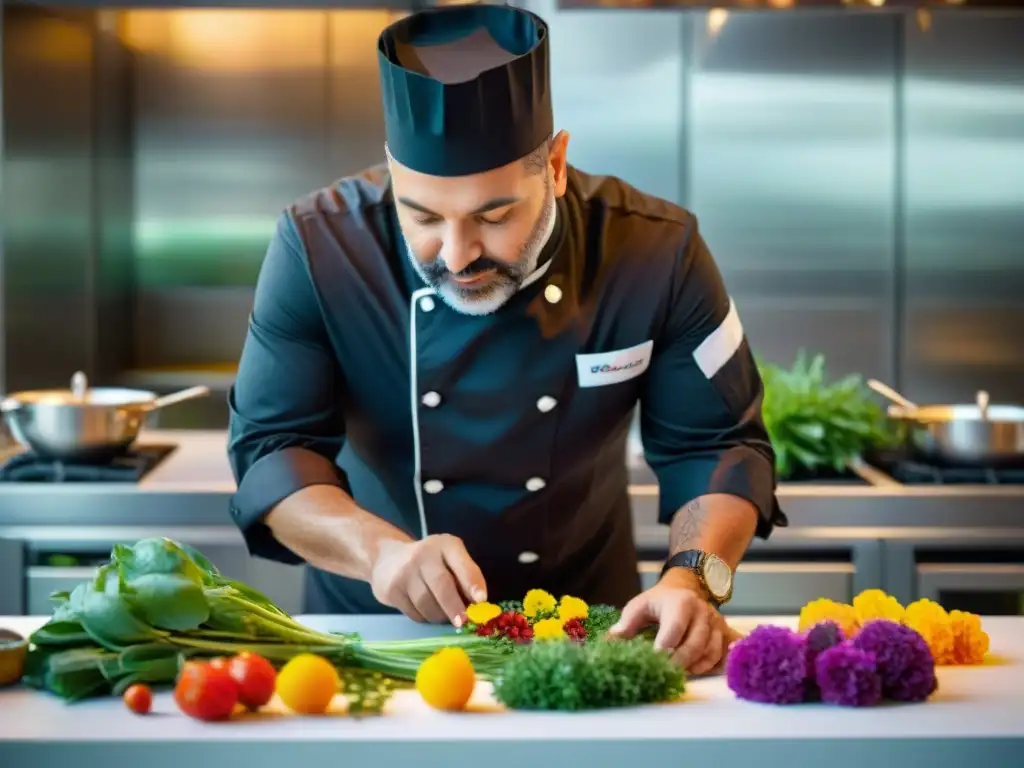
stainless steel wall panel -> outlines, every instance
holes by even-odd
[[[134,117],[132,107],[133,70],[131,53],[117,38],[119,12],[104,10],[96,14],[95,56],[93,61],[95,130],[94,155],[94,220],[96,253],[94,274],[95,294],[94,314],[96,325],[96,363],[92,381],[98,384],[109,384],[134,362],[134,324],[129,320],[133,317],[135,281],[135,258],[133,246],[134,201],[133,182],[134,156]]]
[[[400,14],[386,10],[318,11],[127,11],[124,35],[136,55],[135,247],[138,279],[136,369],[201,368],[236,360],[243,340],[256,276],[280,210],[300,195],[383,160],[384,135],[375,51],[378,32]]]
[[[695,15],[690,101],[683,121],[688,124],[689,204],[733,294],[756,354],[768,361],[790,363],[800,348],[825,354],[833,373],[858,372],[887,379],[893,370],[895,155],[895,66],[897,20],[891,17],[833,13],[804,15],[712,12]]]
[[[295,197],[331,180],[327,168],[328,14],[321,11],[205,10],[127,11],[122,32],[136,59],[135,110],[135,245],[137,285],[136,366],[213,363],[237,357],[244,335],[247,309],[224,318],[223,310],[251,290],[278,214]]]
[[[901,363],[902,388],[907,396],[921,402],[973,401],[976,390],[987,389],[994,400],[1024,401],[1024,15],[994,14],[933,14],[925,24],[907,24],[905,87],[906,264],[904,329],[905,348]]]
[[[95,361],[93,184],[94,119],[92,63],[95,41],[91,12],[6,6],[4,13],[3,43],[4,219],[3,278],[4,390],[68,385],[75,369],[93,372]]]
[[[376,43],[381,30],[405,14],[386,11],[362,10],[358,11],[340,11],[329,14],[328,32],[328,163],[325,170],[332,176],[323,182],[359,171],[385,160],[385,138],[380,83],[376,55]]]
[[[569,160],[579,168],[590,173],[615,175],[649,193],[680,203],[683,195],[681,172],[682,162],[681,119],[684,101],[683,63],[685,52],[683,16],[675,11],[634,13],[610,11],[557,11],[554,0],[529,0],[515,4],[540,14],[548,23],[551,43],[551,82],[556,131],[563,128],[570,133]]]

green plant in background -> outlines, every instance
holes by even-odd
[[[797,474],[827,471],[843,472],[851,460],[871,449],[894,445],[898,436],[896,430],[859,375],[851,375],[828,383],[824,356],[819,354],[810,359],[801,350],[790,370],[774,364],[758,363],[765,387],[763,415],[777,458],[777,473],[780,479],[787,479]]]

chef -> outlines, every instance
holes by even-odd
[[[385,28],[377,43],[386,132],[386,163],[307,195],[284,210],[266,254],[230,403],[229,456],[239,485],[230,509],[254,556],[308,566],[306,611],[320,613],[401,612],[418,621],[460,623],[470,602],[519,598],[531,587],[625,608],[617,633],[627,637],[648,624],[659,624],[657,643],[693,673],[707,671],[722,659],[730,636],[718,609],[732,594],[732,574],[753,537],[786,523],[775,498],[774,457],[761,417],[762,387],[741,321],[691,213],[610,177],[590,176],[567,163],[569,136],[554,127],[550,85],[548,28],[535,14],[507,6],[468,5],[418,12]],[[669,526],[670,555],[657,585],[640,594],[625,458],[628,432],[638,406],[645,455],[659,482],[661,522]]]

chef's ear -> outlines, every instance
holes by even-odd
[[[567,147],[569,139],[568,131],[561,130],[550,141],[548,162],[553,175],[554,189],[556,197],[562,197],[566,191],[568,166],[567,161]]]

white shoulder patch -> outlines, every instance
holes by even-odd
[[[707,379],[713,378],[736,353],[742,344],[744,333],[741,321],[734,302],[730,299],[730,307],[727,315],[719,326],[713,330],[695,350],[693,356],[698,366]]]

